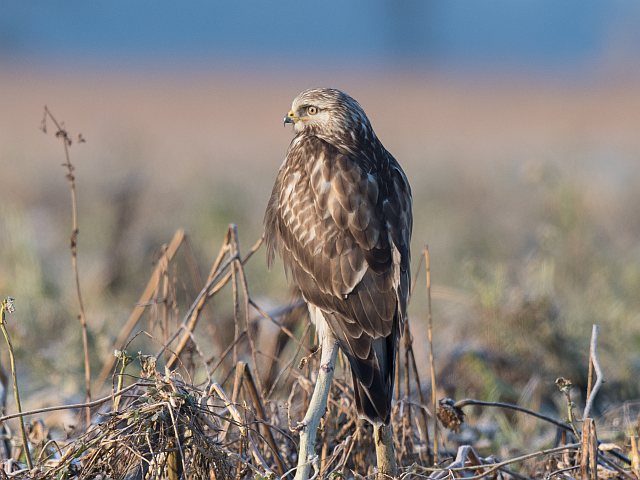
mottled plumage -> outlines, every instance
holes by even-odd
[[[394,378],[396,348],[406,312],[410,281],[410,240],[412,227],[411,194],[407,179],[400,166],[377,138],[362,108],[353,98],[335,89],[314,89],[301,92],[284,122],[294,123],[295,135],[277,177],[265,216],[265,235],[270,264],[276,251],[281,254],[286,268],[313,312],[320,313],[348,359],[352,370],[358,411],[373,422],[388,422]]]

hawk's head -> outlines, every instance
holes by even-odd
[[[373,139],[374,134],[365,112],[356,100],[340,90],[327,88],[317,88],[303,91],[294,100],[290,111],[284,119],[284,123],[293,123],[296,133],[307,132],[327,138],[342,138],[346,137],[356,141],[355,134],[360,134],[365,138]]]

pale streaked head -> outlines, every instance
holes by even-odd
[[[367,138],[372,130],[369,121],[364,111],[357,101],[350,96],[340,90],[328,88],[315,88],[301,92],[293,101],[291,109],[285,118],[284,123],[293,123],[296,133],[306,132],[326,137],[342,137],[350,131],[360,131]]]

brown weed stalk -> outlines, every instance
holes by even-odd
[[[6,324],[6,313],[13,313],[14,309],[13,300],[11,297],[3,300],[0,306],[0,326],[8,348],[10,360],[10,365],[12,377],[15,403],[18,413],[22,412],[15,359],[13,347]],[[19,417],[23,447],[26,460],[29,469],[33,470],[33,463],[29,449],[29,446],[24,421],[22,416]]]
[[[65,161],[62,165],[67,171],[66,179],[68,179],[71,196],[72,230],[70,238],[70,247],[73,275],[74,273],[76,291],[79,307],[79,311],[78,318],[81,326],[84,361],[85,381],[85,394],[87,403],[91,401],[91,377],[88,338],[87,323],[85,310],[80,283],[78,268],[78,254],[77,256],[79,231],[78,222],[77,192],[74,173],[75,168],[71,161],[69,150],[73,142],[72,141],[70,135],[62,123],[58,122],[46,105],[42,121],[42,130],[46,133],[47,118],[54,123],[56,130],[55,137],[60,139],[64,149]],[[91,420],[91,412],[89,408],[85,408],[85,419],[86,425],[89,425]],[[77,137],[80,144],[85,141],[81,134]]]

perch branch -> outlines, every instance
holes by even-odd
[[[334,337],[327,331],[322,339],[320,367],[316,383],[306,415],[298,427],[300,431],[300,440],[298,462],[295,480],[307,480],[312,466],[315,472],[314,478],[319,474],[318,458],[315,452],[316,434],[321,417],[325,414],[338,351],[338,345]]]

